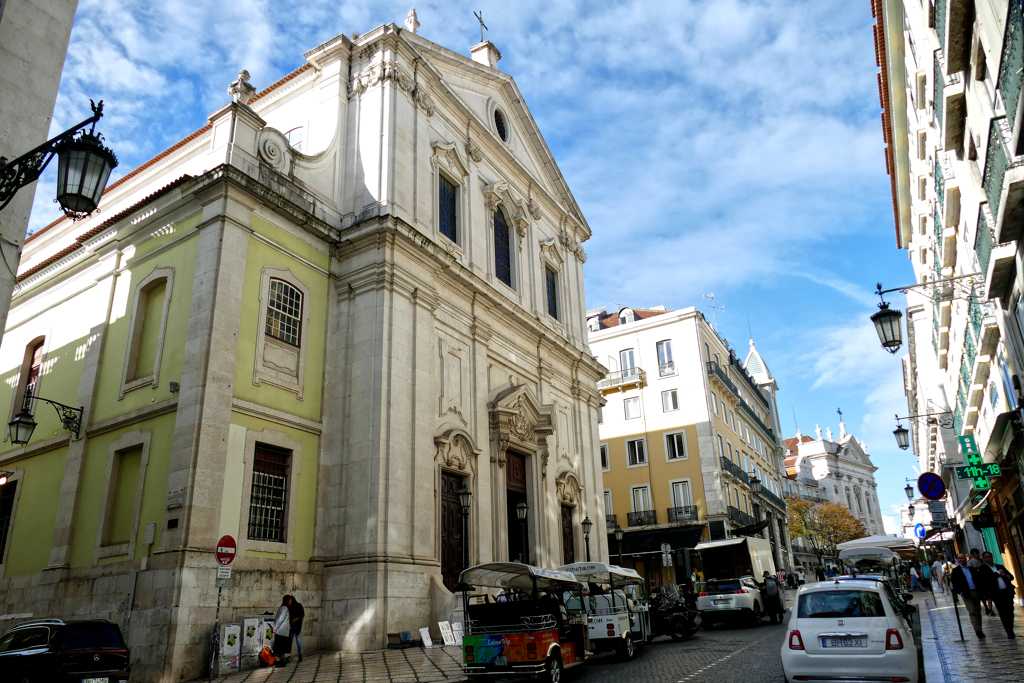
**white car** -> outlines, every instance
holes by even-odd
[[[765,604],[758,585],[751,576],[734,579],[712,579],[707,581],[705,591],[698,594],[697,607],[701,612],[705,630],[711,630],[715,623],[737,619],[741,619],[752,626],[760,626],[765,612]]]
[[[918,655],[910,624],[881,584],[874,580],[847,579],[840,581],[827,581],[801,586],[798,591],[788,624],[788,635],[782,646],[781,657],[787,683],[810,681],[817,683],[840,681],[844,683],[885,680],[900,683],[918,683]]]

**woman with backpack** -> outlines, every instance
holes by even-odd
[[[290,654],[292,644],[290,622],[290,613],[289,608],[291,600],[291,596],[287,595],[282,598],[282,603],[275,616],[274,625],[274,632],[273,653],[276,659],[275,666],[280,667],[286,666],[285,656]]]

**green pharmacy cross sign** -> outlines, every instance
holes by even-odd
[[[956,437],[966,465],[954,468],[958,479],[971,479],[974,490],[989,490],[991,487],[989,477],[997,477],[1001,475],[1001,469],[997,463],[985,463],[982,458],[973,435]]]

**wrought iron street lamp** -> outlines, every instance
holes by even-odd
[[[624,530],[617,525],[614,531],[614,535],[616,539],[618,548],[618,552],[619,566],[623,566],[622,543],[624,534]]]
[[[893,432],[897,441],[898,447],[904,450],[908,449],[910,445],[909,434],[909,430],[902,426],[901,420],[905,419],[910,420],[924,420],[927,425],[937,425],[943,428],[950,429],[954,429],[954,417],[952,413],[947,411],[933,413],[903,416],[903,417],[896,415],[897,423],[897,427]]]
[[[754,478],[750,480],[749,484],[751,492],[755,496],[760,497],[762,490],[762,483],[758,478]]]
[[[894,435],[897,441],[898,447],[902,450],[906,450],[910,447],[909,438],[909,430],[902,426],[902,425],[898,420],[898,426],[893,432]]]
[[[523,563],[529,564],[529,557],[527,545],[526,523],[529,506],[525,501],[521,501],[516,507],[516,513],[521,526],[522,546]]]
[[[95,132],[96,122],[103,116],[103,101],[96,105],[90,100],[93,116],[10,162],[0,156],[0,210],[6,207],[20,189],[36,181],[54,156],[58,157],[57,195],[55,200],[61,207],[65,215],[73,220],[84,218],[94,211],[106,186],[111,172],[118,164],[117,158],[112,151],[103,145],[103,136]],[[91,124],[88,133],[83,129]]]
[[[465,484],[460,490],[459,494],[462,516],[462,565],[465,570],[469,565],[468,525],[469,514],[472,498],[472,493]]]
[[[916,510],[915,506],[912,503],[908,508],[908,517],[910,521],[914,521],[913,520],[915,516]]]
[[[589,543],[589,537],[594,523],[587,517],[583,521],[581,525],[583,530],[585,539],[586,557],[587,562],[591,562]]]
[[[72,432],[75,439],[79,438],[84,407],[75,408],[45,398],[33,396],[30,388],[26,388],[22,409],[9,424],[12,441],[15,445],[24,445],[28,443],[37,425],[31,411],[31,405],[33,400],[43,401],[52,405],[56,410],[65,430]]]
[[[939,300],[948,300],[954,298],[963,298],[976,301],[973,291],[976,284],[980,284],[981,273],[971,273],[963,275],[919,284],[904,286],[883,290],[881,283],[877,283],[876,293],[879,295],[881,302],[878,306],[879,310],[871,316],[882,347],[894,355],[902,345],[902,312],[898,309],[890,308],[890,304],[884,300],[884,294],[898,291],[904,293],[918,289],[933,288],[932,298]]]
[[[910,483],[911,479],[905,479],[907,485],[904,490],[906,494],[909,501],[913,501],[914,495],[914,486]]]

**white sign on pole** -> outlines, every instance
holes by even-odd
[[[227,587],[231,576],[231,566],[218,566],[216,574],[216,586],[220,588]]]
[[[664,553],[662,557],[662,563],[664,567],[669,567],[673,566],[672,554],[668,553]]]

